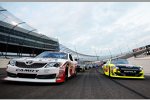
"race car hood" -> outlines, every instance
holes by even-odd
[[[142,66],[138,66],[129,64],[115,64],[115,66],[124,67],[132,68],[135,67],[133,68],[138,67],[138,68]]]
[[[67,59],[63,59],[53,58],[21,58],[17,59],[12,59],[19,62],[25,62],[30,61],[34,62],[43,63],[56,62],[62,62],[63,63],[67,61]]]

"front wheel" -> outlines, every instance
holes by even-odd
[[[64,82],[65,81],[69,80],[68,79],[68,67],[66,67],[65,72]]]
[[[77,69],[76,67],[74,74],[74,76],[77,76]]]
[[[111,77],[110,74],[110,65],[109,68],[109,77]]]

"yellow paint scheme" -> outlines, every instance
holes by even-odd
[[[140,79],[144,79],[144,72],[142,69],[140,73],[142,75],[140,76],[123,76],[115,74],[116,72],[119,73],[120,73],[120,71],[116,69],[115,65],[113,64],[108,63],[103,66],[103,71],[106,76],[120,78],[133,78]]]

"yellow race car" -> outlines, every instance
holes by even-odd
[[[126,59],[111,59],[107,61],[102,67],[103,71],[106,76],[120,78],[131,78],[144,79],[144,74],[143,67],[141,66],[130,65]]]

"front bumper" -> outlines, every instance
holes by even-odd
[[[120,78],[131,78],[140,79],[144,79],[145,77],[144,76],[144,72],[142,71],[138,73],[133,74],[135,73],[130,74],[132,73],[128,73],[124,74],[126,73],[116,72],[116,69],[115,72],[111,73],[111,77]]]
[[[55,67],[51,68],[19,68],[15,66],[8,66],[7,71],[6,69],[7,73],[7,77],[3,79],[7,81],[11,81],[26,82],[32,82],[47,83],[54,83],[59,81],[59,78],[56,77],[59,75],[59,68],[53,68]]]
[[[15,78],[11,77],[7,77],[3,79],[6,81],[11,81],[24,82],[31,82],[44,83],[56,83],[56,79],[36,79],[22,78]]]
[[[144,76],[136,77],[138,76],[116,76],[112,75],[111,77],[118,78],[127,78],[131,79],[129,78],[134,79],[144,79]]]

